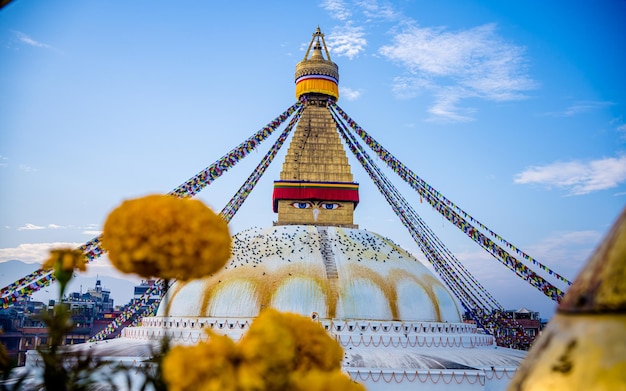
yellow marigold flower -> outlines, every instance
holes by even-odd
[[[301,315],[280,312],[273,309],[269,309],[262,312],[239,343],[235,344],[229,337],[206,330],[210,337],[209,342],[201,342],[194,346],[177,346],[171,349],[164,358],[162,372],[169,390],[176,391],[202,390],[211,391],[215,390],[258,391],[274,390],[329,391],[337,390],[358,391],[366,391],[363,386],[352,381],[341,369],[342,349],[338,343],[326,333],[322,326]]]
[[[258,365],[249,365],[245,362],[241,362],[237,369],[238,391],[262,391],[267,389],[266,384],[265,378],[263,377],[264,371],[260,369]]]
[[[65,248],[51,249],[49,258],[43,263],[42,268],[45,269],[53,269],[63,271],[74,271],[76,268],[80,271],[86,271],[86,258],[83,252],[79,249]]]
[[[295,369],[296,358],[296,341],[293,333],[284,320],[283,314],[273,309],[269,309],[262,312],[260,316],[254,321],[246,334],[239,344],[243,361],[245,368],[241,370],[246,373],[251,383],[255,384],[261,378],[266,389],[284,389],[289,381],[289,372]]]
[[[254,322],[240,343],[241,351],[246,379],[251,385],[257,384],[259,378],[263,379],[267,389],[282,389],[289,383],[289,373],[295,371],[302,372],[311,370],[326,371],[340,370],[343,356],[343,350],[339,344],[327,334],[322,326],[301,315],[290,313],[282,313],[271,308],[262,312]]]
[[[291,313],[283,313],[282,317],[296,339],[296,355],[295,370],[300,371],[318,370],[325,371],[330,371],[341,368],[341,362],[343,358],[343,349],[324,329],[319,323],[313,321],[307,317]]]
[[[110,213],[105,222],[102,237],[102,247],[108,251],[109,258],[115,267],[126,273],[135,273],[145,277],[156,277],[185,280],[204,277],[217,271],[224,266],[231,254],[231,239],[227,224],[200,200],[176,198],[168,195],[151,195],[144,197],[125,201]]]
[[[193,346],[174,346],[163,359],[163,373],[164,379],[170,391],[237,391],[237,377],[236,366],[239,360],[239,355],[235,344],[229,337],[212,333],[209,342],[201,342]]]
[[[292,373],[290,386],[289,389],[295,391],[364,391],[366,390],[364,386],[355,382],[346,374],[339,369],[329,372],[325,372],[317,370],[302,372],[296,372]]]
[[[83,252],[79,249],[65,248],[51,249],[49,258],[43,263],[42,268],[45,269],[54,269],[53,275],[57,281],[63,284],[67,283],[72,277],[74,270],[86,271],[86,266],[87,260]]]

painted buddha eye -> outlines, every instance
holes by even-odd
[[[310,202],[295,202],[291,203],[291,206],[298,209],[308,209],[313,207],[312,203]]]
[[[320,204],[320,208],[323,209],[329,210],[333,210],[337,209],[341,207],[341,205],[337,203],[323,202],[321,203]]]

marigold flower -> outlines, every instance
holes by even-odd
[[[80,249],[64,248],[50,250],[50,257],[43,263],[42,268],[45,269],[53,269],[53,275],[57,281],[65,285],[72,277],[74,270],[86,271],[86,265],[87,261],[83,252]]]
[[[238,391],[262,391],[270,388],[266,386],[266,381],[264,377],[264,371],[260,369],[258,365],[249,365],[245,362],[241,362],[237,369]],[[281,375],[285,380],[278,381],[274,381],[274,383],[284,383],[286,380],[286,374]]]
[[[200,390],[226,390],[249,391],[281,390],[322,391],[344,390],[351,391],[366,391],[363,386],[354,382],[341,370],[342,348],[320,325],[301,315],[279,312],[273,309],[269,309],[262,312],[250,327],[243,339],[236,344],[226,336],[216,334],[209,330],[210,340],[194,346],[177,346],[168,352],[163,361],[163,376],[170,390],[177,391]]]
[[[178,198],[167,195],[151,195],[126,201],[110,213],[105,222],[102,237],[102,247],[108,251],[109,258],[115,267],[126,273],[135,273],[141,276],[186,280],[205,277],[219,270],[231,256],[231,239],[226,222],[199,200]]]
[[[83,252],[80,249],[64,248],[50,250],[50,257],[43,263],[42,268],[45,269],[53,269],[63,271],[74,271],[76,268],[80,271],[86,271],[86,258]]]
[[[365,387],[362,385],[353,381],[347,374],[343,373],[339,368],[330,372],[315,370],[304,372],[296,372],[292,374],[289,389],[293,391],[366,391]]]
[[[290,313],[285,313],[272,309],[267,309],[261,313],[252,325],[240,343],[243,363],[246,367],[245,371],[251,379],[258,377],[263,378],[268,389],[283,389],[289,382],[289,373],[296,371],[301,372],[312,370],[325,371],[340,370],[343,356],[343,350],[339,344],[326,333],[322,326],[301,315]]]
[[[254,321],[246,334],[239,344],[245,369],[241,369],[252,379],[262,379],[267,389],[285,389],[289,379],[289,372],[295,370],[296,356],[296,342],[293,332],[288,329],[289,325],[284,321],[283,314],[273,309],[269,309],[262,312],[260,316]]]
[[[170,391],[224,391],[237,390],[236,365],[238,361],[238,353],[235,343],[227,336],[212,333],[209,342],[202,342],[192,346],[174,346],[163,359],[163,373],[164,379]]]
[[[343,358],[343,350],[339,344],[331,337],[328,334],[320,324],[308,318],[298,314],[290,313],[282,313],[282,317],[293,334],[296,341],[296,355],[295,370],[300,371],[318,370],[323,371],[330,371],[341,368],[341,362]]]
[[[261,313],[251,326],[241,343],[244,357],[249,360],[256,361],[267,355],[269,360],[277,364],[284,362],[288,362],[287,370],[308,370],[315,369],[326,371],[340,368],[343,355],[343,350],[337,342],[329,336],[322,326],[306,317],[298,314],[282,312],[272,309],[267,309]],[[270,350],[268,346],[276,346]]]

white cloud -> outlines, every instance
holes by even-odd
[[[11,248],[0,248],[0,262],[3,262],[11,260],[19,260],[26,263],[41,263],[47,259],[49,251],[54,248],[70,247],[74,248],[83,244],[81,243],[57,242],[51,243],[21,244],[19,246]]]
[[[433,114],[433,119],[442,119],[457,122],[464,122],[471,121],[472,117],[468,115],[476,111],[470,108],[459,107],[459,103],[466,95],[465,90],[457,88],[450,87],[437,90],[435,96],[437,97],[435,103],[428,109],[429,113]]]
[[[500,263],[484,250],[476,248],[476,250],[454,253],[457,257],[483,286],[506,308],[517,308],[525,306],[541,313],[542,317],[549,317],[553,314],[555,303],[549,300],[541,293]],[[602,238],[602,233],[591,230],[581,231],[557,232],[552,233],[538,243],[523,246],[519,249],[525,252],[539,262],[570,281],[574,280],[587,260]],[[522,259],[517,259],[551,283],[561,289],[566,289],[567,285],[549,274],[533,263]],[[512,243],[517,246],[523,243]]]
[[[355,2],[359,6],[364,15],[368,18],[374,20],[395,20],[399,18],[400,14],[394,10],[392,4],[386,2],[380,3],[375,0],[363,0]]]
[[[392,91],[398,97],[407,99],[415,97],[419,95],[421,91],[429,89],[433,87],[431,82],[428,78],[414,77],[396,77],[393,81]]]
[[[340,0],[324,0],[320,6],[328,12],[331,18],[345,22],[355,18],[355,14],[365,18],[366,22],[379,21],[394,21],[402,18],[402,14],[395,10],[393,5],[390,1],[367,0],[356,0],[349,3],[348,5],[346,1]]]
[[[81,233],[83,234],[93,236],[98,236],[102,234],[102,231],[98,230],[86,230]]]
[[[23,226],[16,229],[19,231],[26,230],[41,230],[46,228],[42,226],[38,226],[33,224],[28,223]]]
[[[518,184],[538,184],[547,186],[549,188],[555,187],[569,190],[569,195],[581,195],[590,193],[596,191],[604,190],[616,187],[622,183],[626,182],[626,155],[618,157],[600,159],[587,162],[556,162],[548,165],[531,167],[520,173],[515,176],[514,182]]]
[[[570,279],[574,278],[580,268],[603,237],[600,232],[591,230],[581,231],[559,232],[544,239],[540,242],[530,247],[528,251],[535,255],[540,262],[557,267],[566,267],[570,269],[574,269],[570,275]]]
[[[454,120],[467,120],[467,116],[461,113],[462,109],[456,105],[450,105],[450,101],[457,103],[463,98],[478,98],[495,101],[504,101],[524,98],[524,92],[535,87],[535,83],[527,75],[524,48],[504,41],[496,32],[496,24],[488,24],[457,32],[451,32],[442,27],[436,28],[422,28],[411,25],[395,35],[391,45],[383,46],[379,51],[382,55],[404,67],[410,75],[397,80],[401,84],[395,87],[395,91],[401,91],[404,97],[410,96],[411,89],[427,88],[435,93],[436,101],[430,110],[433,115]]]
[[[350,88],[346,87],[339,87],[340,98],[341,97],[349,101],[353,101],[358,99],[361,96],[362,92],[361,90],[354,90]]]
[[[55,224],[51,223],[46,226],[38,226],[34,224],[28,223],[23,226],[16,229],[20,231],[25,230],[33,230],[54,229],[65,229],[69,227],[62,226]]]
[[[335,27],[328,37],[327,42],[330,51],[337,56],[344,56],[352,59],[365,50],[365,46],[367,45],[367,41],[364,37],[364,32],[362,27],[355,27],[349,24],[341,27]]]
[[[520,249],[534,258],[539,262],[559,273],[565,275],[567,270],[559,270],[562,268],[574,269],[578,270],[584,263],[602,238],[602,233],[594,230],[586,230],[582,231],[574,231],[554,232],[544,238],[538,243],[528,245]],[[481,249],[474,252],[455,253],[459,259],[476,259],[481,261],[494,260],[492,255]],[[530,268],[541,274],[541,269],[527,260],[519,259]],[[485,276],[490,273],[489,267],[484,270]],[[574,273],[569,277],[574,278],[576,273]],[[505,250],[510,251],[510,249],[503,247]],[[515,245],[520,245],[520,243],[512,243]]]
[[[572,282],[576,277],[602,239],[602,233],[594,230],[586,230],[584,231],[576,231],[556,232],[545,238],[538,243],[529,246],[526,251],[538,261]],[[530,263],[527,266],[546,277],[550,282],[554,279],[548,276],[536,265]]]
[[[568,107],[562,111],[558,112],[553,112],[547,113],[548,116],[563,117],[569,117],[588,112],[596,110],[608,106],[613,105],[613,102],[599,101],[579,101],[575,102]]]
[[[58,242],[47,243],[22,244],[17,247],[9,248],[0,248],[0,271],[3,266],[3,262],[14,260],[18,260],[30,264],[41,264],[48,258],[50,249],[61,248],[77,248],[85,243]],[[88,264],[86,272],[79,273],[85,277],[107,276],[139,282],[140,278],[133,274],[125,274],[117,270],[110,262],[105,254]]]
[[[36,172],[39,171],[35,168],[22,164],[20,164],[19,167],[19,169],[25,172]]]
[[[37,41],[34,39],[23,33],[18,31],[14,31],[19,41],[28,45],[35,47],[45,48],[49,49],[53,49],[54,48],[50,45]]]
[[[9,158],[2,155],[0,155],[0,167],[6,167],[9,165],[6,163],[6,159],[7,161],[8,159]]]
[[[322,8],[329,12],[330,16],[335,19],[341,20],[343,21],[348,19],[351,17],[351,13],[344,1],[340,0],[324,0],[322,3]]]
[[[626,140],[626,124],[618,125],[616,129],[622,140]]]

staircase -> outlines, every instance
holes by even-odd
[[[338,275],[337,268],[331,246],[328,236],[328,231],[326,226],[317,226],[318,235],[320,242],[320,249],[323,259],[327,277],[330,280],[334,280],[338,279]]]

